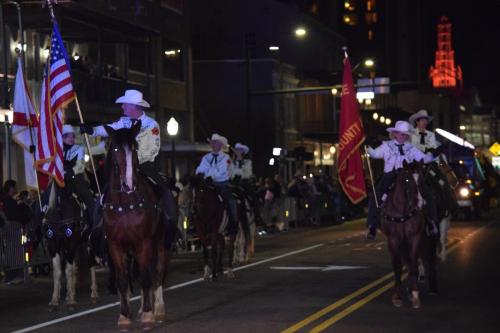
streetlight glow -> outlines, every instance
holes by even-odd
[[[178,132],[179,126],[178,122],[176,121],[174,117],[171,117],[169,121],[167,123],[167,131],[170,136],[176,136]]]
[[[390,125],[392,122],[390,118],[386,118],[385,123],[386,125]]]
[[[337,88],[333,88],[332,90],[331,88],[331,94],[335,96],[338,94],[338,89]]]
[[[300,38],[306,37],[304,36],[307,34],[307,30],[306,29],[302,27],[298,27],[295,31],[295,35]]]
[[[280,47],[279,49],[279,46],[269,46],[269,50],[272,51],[279,51]]]
[[[462,125],[460,125],[459,128],[461,130],[466,130],[466,126]]]
[[[383,124],[385,121],[385,117],[383,116],[380,117],[380,122]]]
[[[375,64],[373,59],[366,59],[364,62],[365,67],[366,67],[370,68],[374,66],[374,64]]]
[[[378,113],[373,113],[373,116],[372,116],[374,120],[377,120],[379,117]]]
[[[281,155],[282,148],[276,147],[274,147],[272,153],[272,155],[277,157]]]
[[[335,154],[336,150],[335,146],[331,146],[329,150],[332,155]]]

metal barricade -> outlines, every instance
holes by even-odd
[[[0,229],[0,270],[5,272],[13,270],[23,269],[25,267],[24,262],[25,255],[23,243],[24,237],[21,224],[13,221],[6,221],[4,227]]]

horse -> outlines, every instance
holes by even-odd
[[[234,250],[233,265],[236,265],[249,262],[250,258],[255,254],[255,235],[256,229],[255,218],[255,211],[250,202],[250,200],[245,193],[243,188],[239,187],[235,187],[233,190],[233,194],[236,198],[238,209],[238,218],[239,222],[238,231],[236,236]]]
[[[392,300],[393,305],[397,307],[402,307],[402,285],[401,278],[402,274],[403,262],[406,264],[409,272],[410,288],[411,292],[410,299],[413,308],[417,309],[421,307],[418,288],[418,262],[421,251],[421,243],[423,235],[425,234],[423,208],[424,200],[421,194],[424,186],[420,162],[411,166],[405,160],[403,168],[395,170],[396,175],[394,182],[381,206],[381,229],[386,236],[388,241],[388,246],[392,261],[395,285]]]
[[[223,257],[226,244],[224,234],[226,228],[229,220],[226,204],[218,193],[216,187],[207,180],[204,180],[199,177],[192,177],[190,184],[193,194],[193,220],[197,236],[198,236],[202,245],[204,261],[204,270],[203,277],[206,281],[211,279],[215,282],[218,278],[218,273],[223,272]],[[228,244],[228,265],[227,276],[234,279],[233,264],[234,248],[235,236],[230,234]],[[210,275],[209,256],[212,260],[212,272]],[[211,250],[209,255],[209,249]]]
[[[118,291],[120,295],[120,312],[117,324],[119,329],[126,330],[131,328],[132,322],[130,318],[129,297],[131,288],[133,271],[131,261],[135,262],[138,273],[141,290],[141,307],[139,311],[139,318],[144,329],[151,328],[155,322],[162,322],[165,318],[165,306],[163,298],[163,288],[166,279],[169,251],[165,242],[165,225],[162,220],[162,209],[160,205],[160,195],[156,193],[151,183],[138,172],[138,158],[137,153],[138,145],[136,138],[141,129],[141,122],[137,121],[132,127],[115,130],[108,126],[104,126],[111,140],[106,160],[106,177],[108,181],[103,200],[103,222],[108,244],[108,248],[115,268]]]
[[[41,209],[39,205],[35,205],[35,223],[37,227],[45,237],[47,249],[52,261],[53,269],[53,292],[49,307],[53,310],[59,306],[61,290],[62,271],[64,266],[66,281],[66,305],[71,308],[76,304],[75,295],[77,290],[75,290],[78,268],[77,259],[83,259],[85,256],[85,242],[82,234],[84,221],[83,210],[67,186],[62,187],[53,180],[50,184],[48,189],[44,192],[43,201],[46,204]],[[98,296],[98,290],[95,273],[95,265],[90,265],[91,279],[91,299],[94,304],[97,300]],[[64,162],[65,178],[65,184],[70,184],[73,176],[72,169],[76,162],[76,157],[72,161]]]

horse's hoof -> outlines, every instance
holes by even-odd
[[[403,305],[403,301],[402,301],[401,297],[400,297],[397,295],[393,295],[392,298],[392,302],[395,307],[399,308]]]
[[[143,312],[141,318],[141,325],[143,329],[150,329],[154,327],[155,323],[155,317],[152,311],[148,311],[150,312]]]
[[[127,331],[131,330],[132,326],[132,321],[128,318],[121,314],[120,314],[117,325],[119,330],[122,331]]]
[[[165,322],[166,318],[166,315],[164,311],[162,312],[164,313],[156,313],[154,314],[154,318],[155,322],[161,323]]]
[[[412,306],[413,309],[419,309],[421,306],[421,302],[419,298],[418,291],[412,291],[411,297],[410,299]]]
[[[235,277],[234,271],[232,269],[228,269],[227,273],[227,277],[231,279],[234,279]]]
[[[58,305],[54,304],[49,304],[48,310],[49,312],[53,312],[57,311],[58,307]]]
[[[96,304],[98,301],[98,297],[91,297],[91,302],[92,304]]]

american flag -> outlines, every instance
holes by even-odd
[[[53,177],[60,186],[64,186],[63,145],[62,138],[63,116],[63,108],[75,99],[75,93],[72,86],[69,63],[69,59],[56,23],[54,24],[51,40],[51,46],[42,86],[40,113],[40,120],[38,136],[37,163],[39,170]]]

